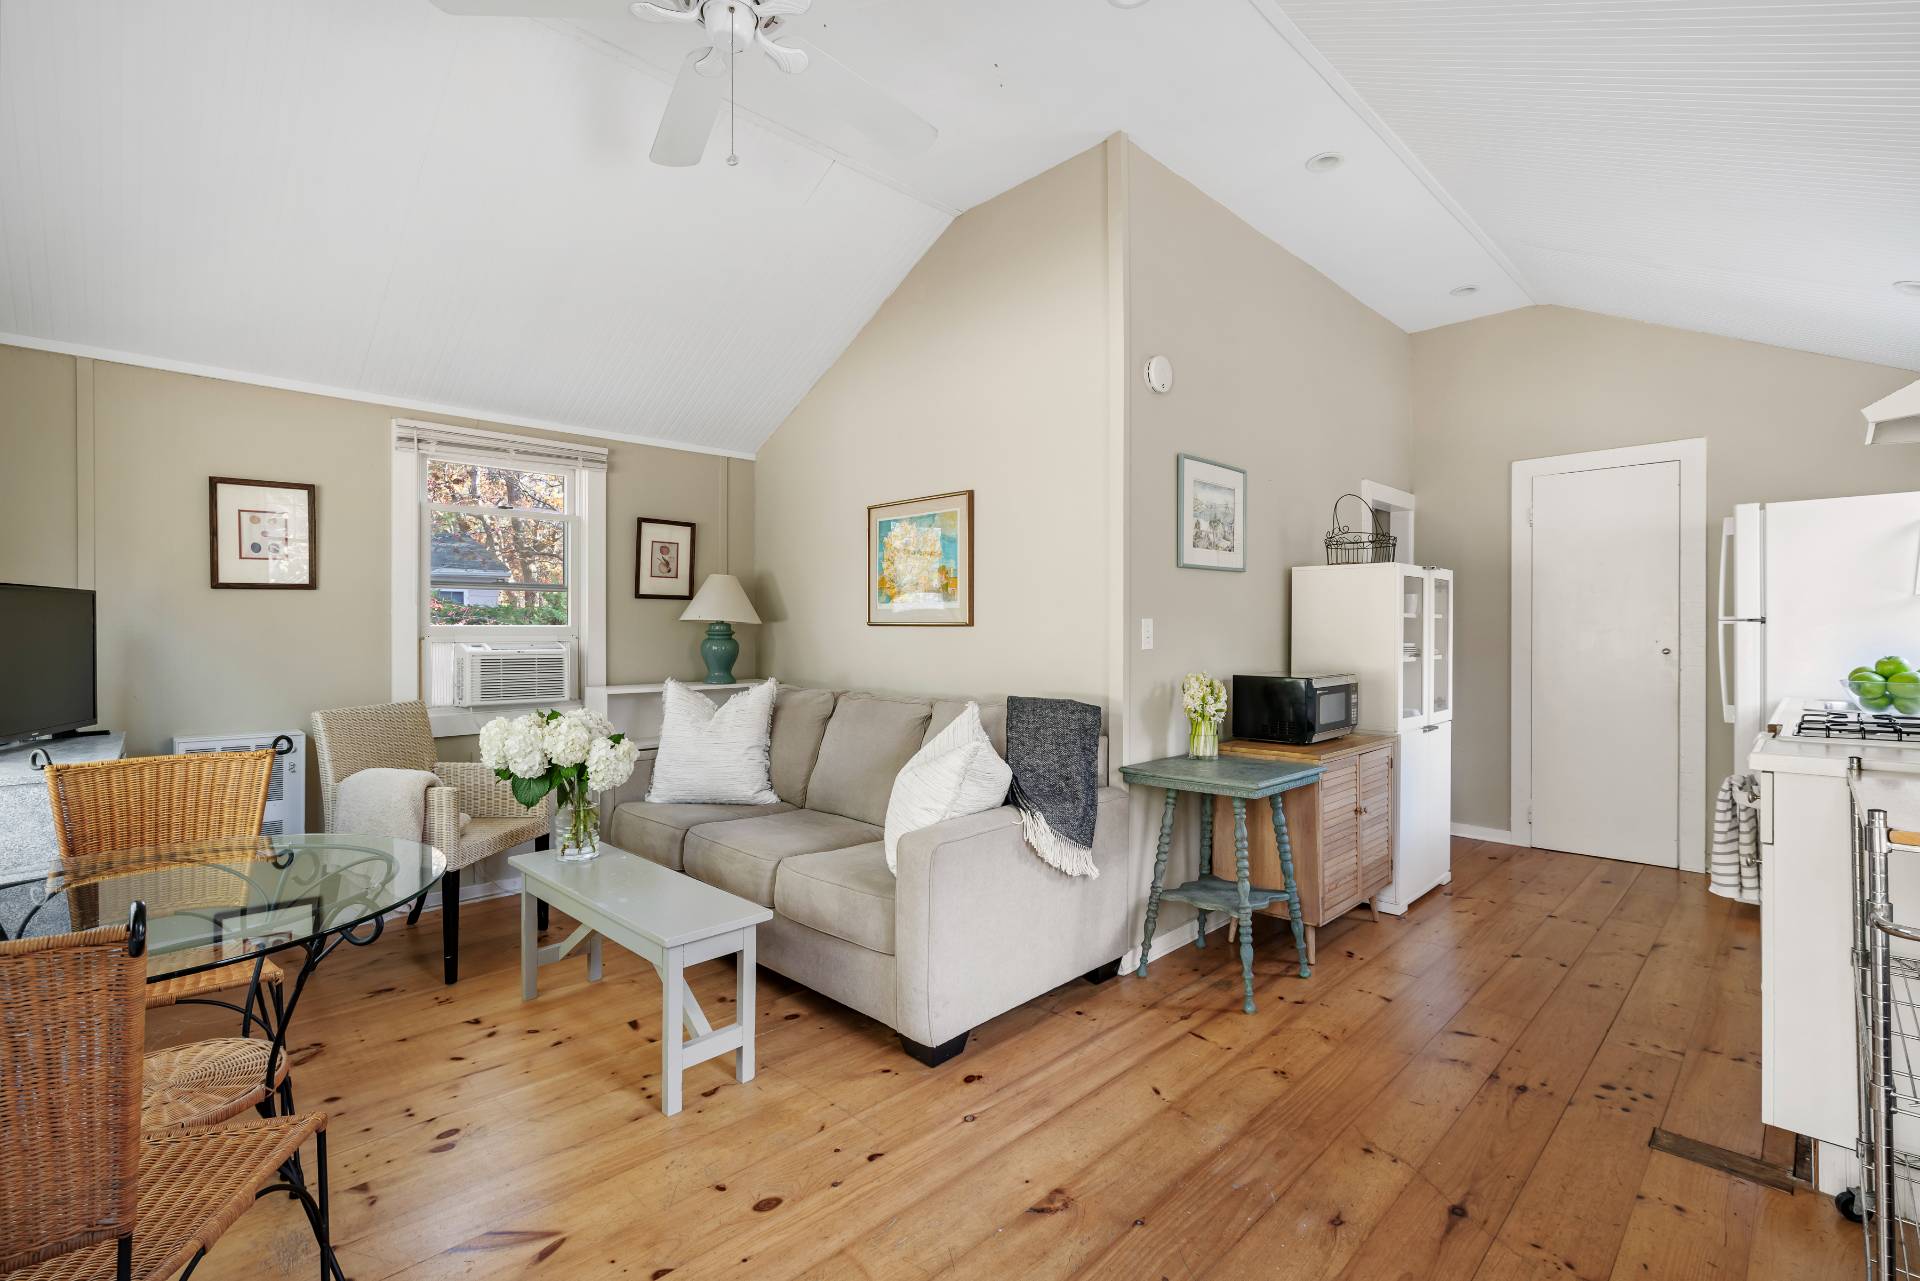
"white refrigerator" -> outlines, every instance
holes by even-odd
[[[1847,498],[1740,505],[1723,524],[1719,582],[1718,656],[1723,717],[1734,729],[1734,758],[1738,772],[1775,706],[1785,699],[1834,700],[1846,697],[1840,681],[1854,667],[1894,653],[1920,665],[1920,493],[1908,492]]]

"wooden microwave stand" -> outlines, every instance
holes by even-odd
[[[1221,755],[1314,762],[1324,768],[1320,782],[1282,794],[1300,892],[1309,964],[1315,960],[1316,930],[1388,888],[1393,876],[1392,770],[1397,736],[1356,733],[1317,744],[1295,745],[1233,739],[1221,745]],[[1257,800],[1247,804],[1250,878],[1255,885],[1277,888],[1284,884],[1272,828],[1270,800]],[[1235,860],[1232,802],[1215,797],[1213,862],[1215,873],[1233,879]],[[1288,911],[1283,898],[1264,910],[1283,919]]]

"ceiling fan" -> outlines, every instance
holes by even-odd
[[[772,98],[812,107],[836,126],[851,130],[857,141],[884,155],[908,155],[927,149],[938,136],[934,127],[824,51],[786,30],[787,20],[808,11],[811,0],[466,0],[430,0],[438,9],[459,16],[589,19],[631,18],[677,27],[698,38],[684,55],[650,153],[652,161],[669,167],[699,164],[737,70],[735,59],[757,49],[782,75],[774,78]],[[778,110],[763,113],[781,118]]]

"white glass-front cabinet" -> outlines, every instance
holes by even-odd
[[[1398,735],[1393,786],[1395,884],[1377,902],[1382,911],[1403,912],[1414,899],[1451,879],[1451,725],[1454,701],[1454,576],[1450,570],[1393,563],[1296,567],[1291,574],[1291,671],[1303,674],[1353,673],[1359,680],[1360,730]]]

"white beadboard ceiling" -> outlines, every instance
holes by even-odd
[[[1920,278],[1920,4],[1912,0],[1280,0],[1300,29],[1516,264],[1534,300],[1907,368],[1920,368],[1920,298],[1894,292],[1892,282]]]
[[[1736,3],[1719,0],[1158,0],[1124,11],[1102,0],[820,0],[797,26],[942,130],[932,151],[906,160],[840,155],[820,121],[771,113],[756,58],[741,63],[740,164],[665,170],[646,161],[681,37],[656,25],[452,17],[419,0],[0,0],[0,338],[384,400],[401,406],[750,454],[777,426],[955,215],[1119,131],[1404,329],[1419,330],[1539,300],[1912,367],[1920,300],[1894,294],[1890,281],[1920,276],[1920,3]],[[1347,158],[1332,174],[1308,174],[1303,160],[1328,149]]]

